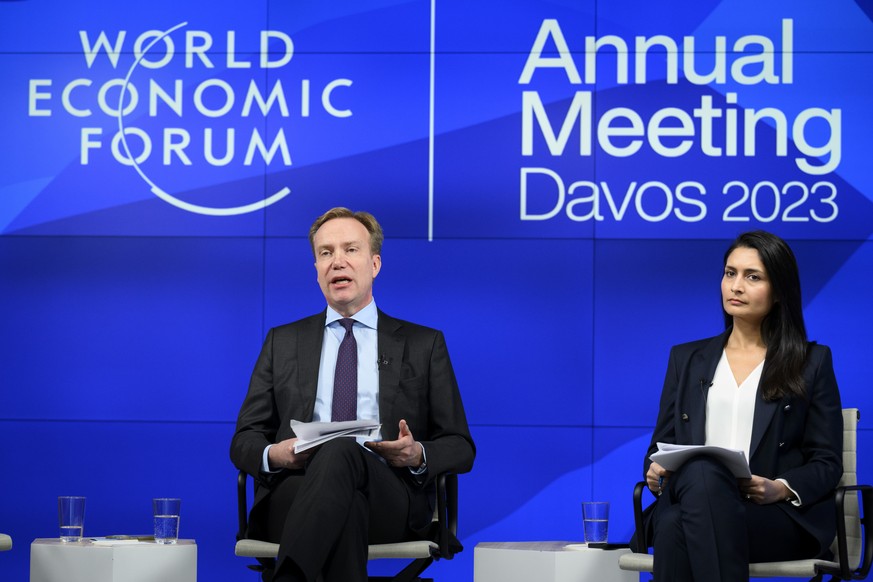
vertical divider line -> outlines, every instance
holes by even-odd
[[[260,317],[261,321],[260,338],[262,341],[266,336],[267,331],[266,312],[267,288],[267,259],[269,242],[268,221],[268,217],[269,207],[265,207],[261,210],[262,215],[261,258],[261,312]],[[265,30],[271,30],[271,14],[269,1],[266,6],[265,19]],[[268,192],[269,173],[269,169],[267,164],[265,164],[263,178],[264,193]],[[265,114],[264,119],[264,127],[265,135],[269,135],[269,125],[268,118]],[[269,83],[269,70],[264,69],[264,78],[265,90]]]
[[[429,109],[428,132],[429,136],[428,157],[428,241],[433,242],[433,217],[434,195],[434,138],[435,94],[435,52],[436,48],[435,43],[435,24],[436,0],[431,0],[430,7],[430,34]]]
[[[262,218],[261,261],[261,321],[260,338],[266,338],[266,312],[267,286],[267,259],[269,242],[268,221],[269,206],[262,209]],[[268,192],[269,174],[269,169],[268,164],[265,164],[263,178],[264,193]],[[270,7],[268,2],[265,17],[266,30],[271,30],[270,25],[271,21],[270,14]],[[265,135],[269,135],[269,123],[268,116],[264,115],[264,127]],[[264,78],[265,90],[269,83],[269,70],[264,69]]]
[[[596,498],[594,494],[597,480],[596,453],[597,427],[595,426],[596,422],[597,387],[596,382],[597,351],[598,347],[597,340],[597,269],[598,247],[597,225],[596,220],[592,226],[592,244],[591,248],[592,270],[592,276],[591,311],[592,315],[591,338],[591,420],[591,457],[592,461],[591,486],[590,496],[592,500]],[[596,38],[599,31],[599,0],[594,1],[594,32]],[[596,148],[593,152],[593,180],[597,182],[598,168],[598,158]],[[595,115],[597,110],[598,90],[597,81],[595,80],[592,103],[593,112]]]
[[[596,445],[597,433],[596,421],[597,417],[596,411],[597,395],[596,371],[597,361],[596,353],[598,348],[597,343],[597,261],[598,239],[592,235],[591,256],[591,269],[592,273],[591,280],[592,285],[591,294],[591,311],[592,315],[591,326],[591,400],[591,439],[590,452],[592,461],[591,466],[591,477],[590,481],[591,487],[589,494],[591,500],[597,500],[595,493],[596,479],[596,465],[595,461],[597,449]]]

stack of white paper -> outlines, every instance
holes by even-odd
[[[322,444],[337,437],[370,437],[374,440],[379,440],[381,425],[373,420],[363,420],[332,422],[311,422],[307,423],[295,420],[290,420],[291,427],[298,439],[294,448],[295,453],[299,453]]]
[[[675,471],[688,459],[697,455],[710,455],[721,461],[738,478],[751,478],[751,472],[743,450],[725,448],[716,446],[696,445],[680,445],[657,442],[658,451],[651,455],[650,459],[670,471]]]

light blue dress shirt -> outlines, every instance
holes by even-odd
[[[357,344],[358,371],[357,419],[380,422],[379,401],[378,311],[374,300],[354,315],[353,333]],[[337,322],[344,317],[328,306],[327,310],[319,369],[316,398],[312,421],[330,422],[331,418],[334,379],[338,350],[346,330]],[[419,442],[424,464],[418,468],[409,467],[409,471],[414,475],[423,475],[427,469],[426,460],[426,452],[423,445]],[[270,445],[265,448],[262,459],[262,468],[264,472],[272,472],[269,467],[268,456]],[[371,437],[358,437],[358,442],[362,444],[367,441],[381,440],[381,433]]]
[[[358,382],[357,405],[357,419],[379,421],[379,399],[378,338],[377,330],[378,316],[376,304],[374,300],[354,315],[353,333],[356,341],[358,362],[357,367]],[[337,322],[344,317],[328,306],[320,363],[315,406],[312,421],[331,422],[331,416],[335,371],[339,346],[345,334],[345,329]],[[379,440],[371,438],[367,440]]]
[[[353,333],[357,344],[358,372],[357,419],[380,421],[379,408],[378,333],[377,335],[378,313],[375,299],[354,315]],[[328,305],[327,310],[318,376],[317,391],[312,421],[330,422],[331,418],[334,378],[339,347],[346,330],[337,322],[344,317]],[[264,450],[262,460],[262,468],[264,472],[270,472],[268,459],[269,445]],[[359,437],[358,442],[381,440],[381,434],[374,437]]]

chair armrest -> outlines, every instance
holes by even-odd
[[[453,535],[457,535],[458,513],[458,483],[456,474],[447,474],[443,476],[445,481],[447,508],[447,525],[448,529]]]
[[[848,485],[837,488],[835,496],[837,515],[837,537],[838,555],[840,567],[840,575],[843,580],[862,579],[867,577],[873,561],[873,521],[873,486],[867,485]],[[863,543],[861,562],[857,570],[851,571],[848,558],[846,523],[845,518],[845,493],[851,491],[858,491],[861,495],[860,505],[862,509],[861,518],[861,535]]]
[[[637,549],[642,550],[637,553],[647,553],[648,545],[644,528],[643,515],[642,498],[643,492],[646,487],[646,481],[640,481],[635,485],[633,493],[633,501],[634,521],[637,540]]]
[[[236,537],[237,541],[246,538],[248,513],[247,506],[247,481],[248,475],[244,471],[240,470],[238,474],[237,485],[237,500],[238,522],[238,532]]]
[[[457,474],[446,473],[437,476],[437,493],[438,529],[437,542],[439,546],[440,558],[450,559],[455,555],[452,542],[457,533],[458,495]]]

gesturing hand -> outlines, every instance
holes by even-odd
[[[397,440],[391,441],[369,441],[365,443],[365,446],[374,451],[386,460],[390,466],[399,467],[419,467],[423,461],[421,446],[415,441],[411,432],[405,420],[401,419],[399,423],[399,435]]]

